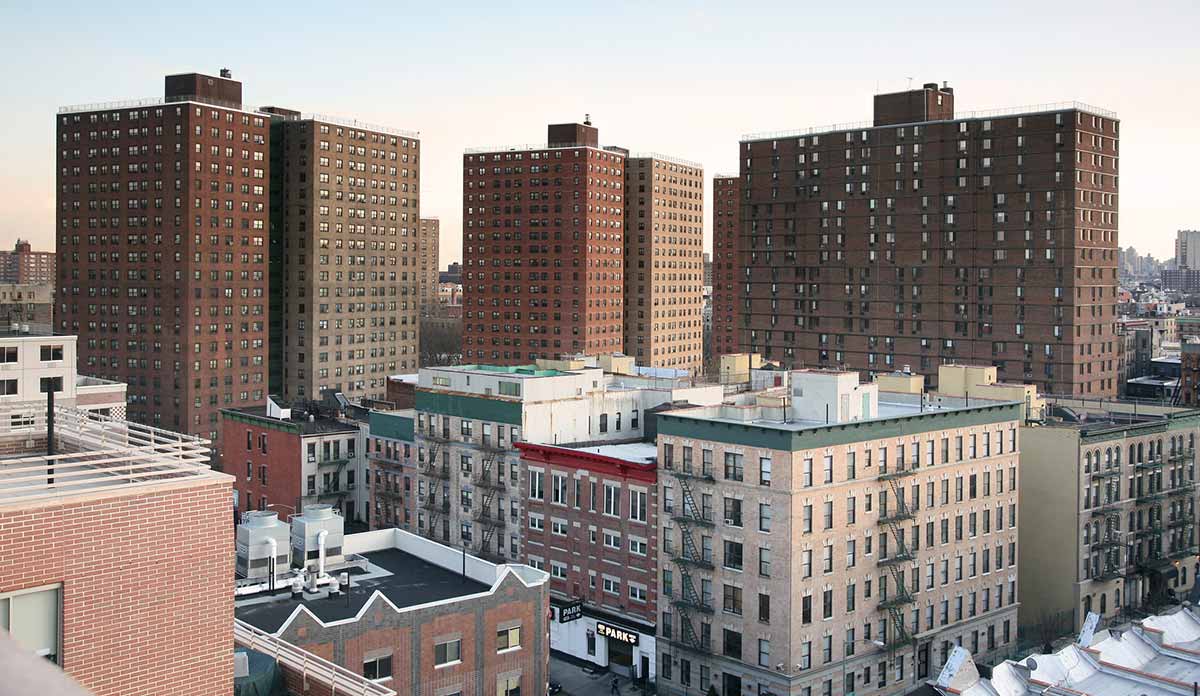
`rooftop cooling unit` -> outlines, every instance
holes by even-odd
[[[342,550],[344,533],[344,520],[331,505],[323,504],[305,505],[302,515],[293,516],[291,526],[291,537],[292,559],[294,564],[307,570],[321,570],[321,549],[323,540],[325,565],[343,562]]]
[[[271,572],[271,557],[273,548],[275,559],[275,575],[278,576],[290,570],[291,561],[290,532],[287,524],[279,520],[276,512],[268,511],[247,511],[242,516],[242,523],[238,525],[236,533],[236,572],[240,577],[268,579]]]

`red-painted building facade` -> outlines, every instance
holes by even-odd
[[[635,679],[655,676],[654,629],[658,612],[658,509],[656,445],[640,442],[579,448],[516,443],[522,454],[525,502],[521,533],[524,562],[551,573],[552,637],[554,648]]]

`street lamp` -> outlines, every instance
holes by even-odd
[[[872,645],[877,648],[882,650],[887,648],[887,644],[882,641],[870,639],[859,639],[855,640],[847,640],[844,645],[844,653],[842,663],[842,692],[848,695],[856,693],[856,689],[852,688],[848,690],[846,689],[847,681],[847,663],[850,659],[853,646],[860,643]]]

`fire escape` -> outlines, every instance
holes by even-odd
[[[714,567],[711,558],[704,555],[697,544],[694,533],[713,528],[713,521],[698,504],[691,484],[697,480],[713,482],[712,475],[696,476],[686,464],[684,470],[675,470],[668,461],[669,469],[676,479],[681,494],[680,507],[672,519],[679,525],[681,541],[680,547],[676,549],[672,559],[679,576],[680,594],[672,602],[680,617],[680,643],[686,648],[701,654],[711,653],[711,636],[705,622],[701,621],[701,632],[697,633],[693,618],[701,614],[711,615],[713,611],[710,597],[703,596],[696,589],[697,571],[712,571]]]
[[[1092,541],[1091,546],[1092,550],[1103,554],[1103,559],[1098,567],[1093,568],[1094,572],[1093,580],[1104,582],[1121,576],[1126,572],[1127,564],[1121,562],[1122,549],[1124,542],[1121,537],[1120,527],[1122,507],[1119,499],[1120,491],[1121,472],[1119,466],[1091,473],[1092,480],[1100,484],[1103,490],[1103,504],[1097,504],[1092,511],[1092,517],[1103,520],[1103,529]],[[1158,528],[1157,523],[1152,520],[1149,528],[1139,531],[1137,535],[1145,535]]]
[[[450,502],[447,494],[439,501],[439,492],[444,485],[440,482],[448,481],[450,476],[448,463],[439,461],[439,458],[446,458],[446,438],[437,436],[431,427],[428,437],[429,448],[424,459],[420,464],[421,473],[428,478],[426,494],[421,504],[427,515],[427,523],[425,530],[428,536],[436,539],[440,536],[444,542],[444,535],[438,534],[438,524],[449,512]]]
[[[503,560],[503,556],[495,548],[492,541],[497,533],[503,534],[506,524],[506,516],[499,496],[505,491],[505,473],[501,450],[485,439],[482,444],[484,458],[476,474],[474,482],[479,490],[480,500],[474,517],[481,527],[478,551],[481,556],[490,560]]]
[[[889,486],[894,506],[890,511],[885,505],[887,497],[882,495],[878,522],[882,530],[881,546],[890,539],[888,553],[883,553],[884,549],[880,548],[878,565],[887,571],[891,579],[891,590],[881,583],[881,597],[879,608],[888,612],[887,633],[883,638],[891,653],[914,639],[908,628],[906,613],[907,607],[915,601],[910,591],[902,566],[914,561],[915,557],[907,543],[902,524],[913,519],[915,513],[905,501],[902,484],[906,478],[915,474],[915,469],[907,467],[904,462],[897,462],[894,471],[881,471],[878,478]]]

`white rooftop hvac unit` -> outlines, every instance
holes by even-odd
[[[238,525],[236,532],[236,572],[241,577],[267,579],[271,573],[271,560],[273,555],[275,560],[274,572],[276,577],[289,572],[291,563],[291,548],[289,542],[290,531],[288,525],[278,519],[277,513],[269,511],[248,511],[242,514],[242,523]]]
[[[342,550],[344,531],[344,520],[331,505],[323,504],[305,505],[302,515],[293,516],[291,524],[291,542],[293,563],[308,570],[323,572],[328,564],[343,562]]]

